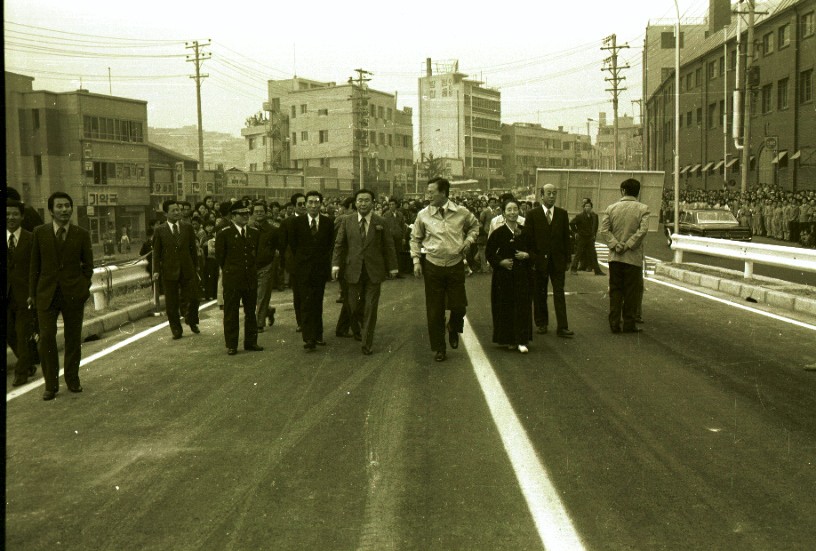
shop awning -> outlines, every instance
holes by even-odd
[[[720,161],[716,163],[712,170],[716,171],[720,169],[723,165],[724,164],[724,160],[720,160]]]
[[[708,162],[702,167],[702,171],[703,173],[707,173],[712,167],[714,164],[714,162]]]
[[[797,150],[794,154],[789,157],[791,161],[792,160],[795,160],[801,157],[801,150]]]
[[[784,159],[787,155],[788,151],[786,150],[781,150],[771,162],[773,164],[777,164]]]
[[[690,174],[692,174],[700,170],[700,169],[702,165],[700,164],[695,164],[689,171]]]
[[[692,165],[687,165],[680,170],[680,174],[684,174],[688,171],[691,166]]]
[[[733,165],[739,161],[739,157],[735,157],[731,159],[726,163],[725,168],[731,168]]]

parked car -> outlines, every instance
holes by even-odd
[[[742,241],[752,241],[752,230],[747,226],[742,226],[729,210],[721,209],[691,209],[680,213],[678,229],[679,234],[703,237],[728,239]],[[671,223],[664,226],[667,243],[670,247],[672,243],[671,236],[675,227]]]

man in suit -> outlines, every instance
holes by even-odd
[[[6,336],[7,343],[17,358],[12,385],[16,387],[26,384],[29,377],[35,374],[36,368],[33,363],[29,341],[34,329],[34,317],[27,304],[31,252],[33,243],[32,234],[21,227],[24,216],[24,206],[22,202],[8,198],[6,202],[7,248],[7,279],[5,300],[7,313]]]
[[[301,305],[301,300],[300,289],[293,280],[294,270],[294,259],[290,243],[290,237],[293,231],[292,227],[298,217],[306,216],[306,198],[304,194],[300,193],[296,193],[291,196],[289,208],[287,208],[287,212],[291,209],[292,212],[285,218],[281,227],[284,250],[284,264],[285,272],[289,274],[289,283],[293,293],[293,303],[296,319],[296,331],[302,332]]]
[[[581,213],[577,214],[570,222],[570,228],[575,237],[576,249],[570,270],[573,275],[577,274],[579,269],[594,271],[595,275],[605,275],[600,268],[595,251],[595,239],[598,231],[599,223],[597,214],[592,211],[593,206],[590,199],[584,199]]]
[[[300,320],[305,351],[314,351],[317,344],[325,345],[323,338],[323,300],[326,282],[331,273],[332,248],[333,244],[333,221],[327,216],[320,214],[323,197],[318,191],[309,191],[305,196],[306,215],[293,217],[289,229],[288,243],[292,251],[293,259],[292,277],[294,289],[300,298]]]
[[[267,207],[265,201],[256,201],[252,207],[252,226],[259,231],[259,244],[256,262],[258,285],[258,301],[256,309],[256,318],[258,326],[258,332],[263,332],[268,318],[270,328],[274,324],[276,309],[269,306],[272,290],[274,261],[280,254],[280,228],[273,227],[267,220]]]
[[[534,319],[539,334],[547,334],[549,317],[547,303],[548,282],[552,280],[553,298],[557,323],[557,336],[570,339],[575,333],[568,328],[565,294],[564,295],[565,274],[570,262],[570,243],[569,220],[567,211],[555,206],[558,191],[553,184],[546,184],[541,190],[542,204],[528,211],[525,223],[527,229],[532,235],[532,255],[535,259],[534,289]]]
[[[256,314],[258,287],[256,260],[260,235],[258,230],[248,225],[250,214],[250,205],[242,201],[237,201],[230,206],[232,222],[217,233],[215,242],[216,258],[222,271],[224,303],[224,333],[228,356],[237,354],[239,331],[239,305],[243,303],[244,317],[244,351],[262,351],[263,347],[257,345],[257,323]]]
[[[348,292],[348,283],[345,277],[345,258],[340,257],[338,261],[333,259],[333,265],[339,266],[338,276],[340,288],[340,295],[337,301],[342,304],[335,330],[336,337],[347,338],[353,336],[357,341],[362,341],[360,324],[361,315],[357,316],[352,316],[349,309]],[[348,197],[343,202],[339,213],[334,220],[334,239],[336,240],[341,223],[346,217],[356,215],[354,197]],[[362,307],[362,303],[358,303],[358,307]]]
[[[362,354],[371,355],[382,281],[386,279],[386,273],[396,277],[398,267],[394,240],[383,217],[373,214],[374,196],[373,192],[361,188],[355,194],[356,215],[343,216],[340,221],[334,246],[332,269],[332,278],[337,280],[340,272],[341,262],[345,264],[344,277],[348,284],[347,300],[348,310],[357,319],[355,325],[361,325],[362,343]],[[363,309],[359,307],[361,296],[364,303]],[[362,320],[358,319],[361,310],[363,314]]]
[[[19,201],[23,204],[24,212],[21,224],[21,227],[28,232],[33,232],[34,228],[44,223],[43,220],[37,211],[30,206],[23,203],[20,193],[14,188],[9,186],[5,190],[6,198]]]
[[[90,295],[89,291],[93,272],[93,257],[90,235],[86,230],[70,223],[73,210],[73,200],[67,193],[59,191],[51,194],[47,200],[48,209],[52,216],[52,223],[39,226],[34,230],[29,277],[29,304],[36,308],[39,321],[40,332],[39,351],[45,383],[43,400],[53,400],[59,389],[58,375],[59,365],[56,337],[58,316],[62,314],[64,325],[64,376],[68,389],[72,392],[83,392],[78,373],[81,356],[82,328],[85,303]]]
[[[626,179],[620,186],[622,198],[606,209],[601,227],[602,234],[610,250],[609,261],[610,312],[609,317],[610,330],[614,333],[636,333],[642,330],[636,326],[642,295],[643,278],[642,267],[644,258],[643,243],[648,230],[649,218],[648,206],[637,200],[640,189],[640,181],[633,179]]]
[[[182,303],[186,306],[184,316],[185,322],[193,333],[201,333],[198,327],[199,319],[198,311],[199,303],[199,281],[196,269],[198,252],[197,240],[191,225],[182,222],[182,212],[180,203],[172,199],[164,202],[162,207],[167,221],[156,228],[153,239],[153,254],[154,280],[161,279],[165,295],[165,308],[173,338],[175,341],[182,337],[183,332],[180,320],[180,310]]]

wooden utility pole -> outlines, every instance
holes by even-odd
[[[354,70],[359,74],[356,79],[349,77],[348,82],[353,86],[353,95],[349,98],[353,103],[353,111],[356,115],[355,143],[357,147],[357,156],[359,159],[358,186],[357,190],[364,188],[364,158],[365,152],[368,147],[369,107],[368,105],[367,82],[371,80],[368,75],[374,75],[370,72],[359,68]]]
[[[204,168],[203,126],[202,125],[201,88],[201,80],[210,75],[200,73],[201,65],[206,59],[211,59],[211,54],[200,51],[211,44],[211,40],[208,39],[206,44],[202,44],[197,41],[190,43],[186,43],[185,48],[194,50],[194,55],[187,55],[186,62],[193,62],[195,65],[195,74],[189,77],[195,79],[196,83],[197,113],[199,157],[198,169],[196,177],[196,181],[200,186],[202,183],[202,172]]]
[[[619,74],[624,69],[629,69],[628,65],[618,66],[618,51],[625,48],[629,48],[628,44],[617,45],[616,39],[616,35],[612,34],[604,39],[604,46],[599,49],[604,50],[610,50],[611,56],[604,60],[605,66],[600,70],[609,72],[611,76],[604,79],[612,84],[612,88],[605,90],[612,92],[613,100],[613,125],[614,131],[613,154],[613,170],[617,170],[618,154],[618,108],[620,92],[627,90],[619,85],[626,77]]]
[[[755,4],[754,0],[748,0],[748,24],[746,45],[745,66],[745,75],[746,73],[745,86],[746,92],[744,102],[744,128],[740,178],[740,187],[742,194],[746,193],[748,186],[748,178],[750,170],[751,146],[751,134],[752,100],[754,92],[754,87],[758,85],[754,76],[754,36],[755,14]]]

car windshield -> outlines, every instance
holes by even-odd
[[[696,213],[697,223],[737,223],[736,219],[730,211],[724,210],[713,210]]]

